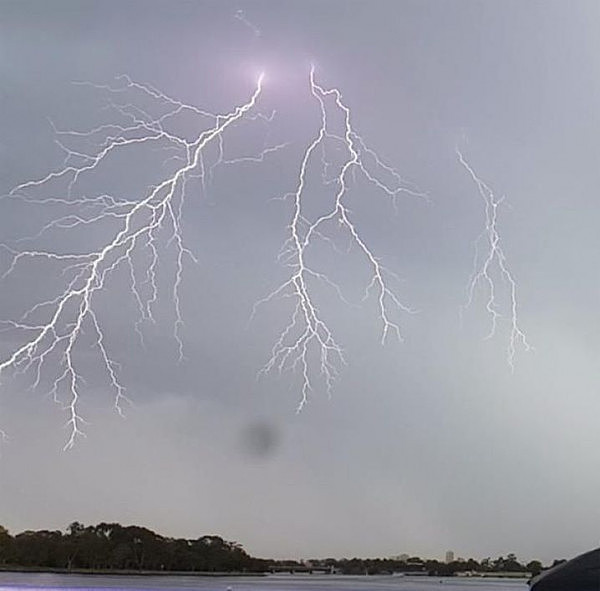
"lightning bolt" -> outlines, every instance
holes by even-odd
[[[498,286],[495,277],[499,276],[508,286],[509,334],[507,349],[507,362],[512,372],[514,368],[515,355],[519,347],[526,351],[533,350],[518,322],[517,286],[514,278],[508,266],[497,225],[498,217],[498,209],[505,197],[498,198],[491,189],[476,173],[457,146],[456,153],[459,161],[476,185],[479,193],[484,203],[485,221],[485,227],[476,241],[473,268],[467,287],[466,301],[461,308],[461,316],[473,303],[476,288],[481,284],[487,291],[486,310],[490,317],[490,329],[486,337],[491,338],[495,336],[499,321],[503,315],[499,310],[501,306],[497,298]]]
[[[68,438],[64,448],[69,450],[83,436],[86,423],[79,409],[86,380],[80,356],[90,343],[113,394],[113,407],[120,416],[132,402],[121,379],[122,368],[114,357],[98,302],[102,294],[111,290],[117,270],[126,276],[136,311],[133,327],[143,348],[145,326],[156,323],[155,310],[160,297],[159,278],[169,256],[173,272],[170,296],[174,311],[173,337],[180,362],[184,360],[181,290],[185,261],[198,261],[183,239],[182,223],[190,179],[198,179],[205,195],[218,168],[243,163],[260,163],[289,146],[289,142],[269,144],[265,135],[262,150],[255,154],[228,156],[224,144],[226,132],[245,121],[269,125],[275,116],[254,111],[264,86],[261,74],[248,100],[228,112],[215,114],[181,102],[155,88],[121,75],[114,86],[80,83],[105,96],[105,110],[119,119],[87,130],[60,130],[52,123],[64,159],[62,167],[42,177],[21,183],[3,198],[39,209],[57,211],[37,232],[9,243],[0,243],[0,253],[7,262],[0,281],[9,281],[14,274],[37,261],[50,266],[62,283],[55,293],[32,306],[18,318],[0,321],[0,331],[18,342],[0,362],[0,376],[29,375],[32,390],[49,380],[49,394],[67,413]],[[282,297],[293,302],[292,315],[273,345],[270,357],[259,374],[290,371],[301,374],[299,411],[320,381],[329,395],[346,360],[343,349],[321,311],[315,287],[323,284],[349,305],[357,306],[345,298],[341,288],[311,261],[312,253],[323,243],[341,253],[335,235],[344,234],[348,248],[357,252],[369,274],[361,300],[375,302],[382,345],[390,338],[402,340],[399,317],[413,311],[395,294],[390,282],[395,276],[376,256],[354,220],[348,204],[349,195],[358,187],[359,177],[387,198],[395,209],[401,196],[427,198],[373,151],[353,127],[351,112],[338,88],[325,88],[316,81],[314,67],[310,68],[309,91],[319,113],[319,126],[303,152],[293,190],[280,198],[292,206],[287,236],[278,258],[289,272],[288,278],[253,307],[253,316],[261,305]],[[158,180],[137,195],[87,194],[84,181],[110,162],[143,149],[159,150],[166,155]],[[51,250],[38,246],[50,233],[89,230],[106,237],[96,249],[67,251]],[[318,172],[325,194],[316,213],[308,206],[312,170]],[[183,115],[194,120],[188,135],[176,132],[178,118]]]
[[[255,37],[259,38],[262,34],[259,28],[253,23],[247,19],[245,13],[242,9],[238,9],[235,14],[234,17],[242,23],[247,27],[251,29]]]
[[[121,116],[126,122],[105,124],[87,131],[56,131],[59,145],[65,154],[64,167],[41,178],[20,184],[4,197],[41,207],[61,207],[68,212],[45,224],[35,235],[15,241],[20,245],[0,244],[10,263],[0,277],[4,282],[28,261],[43,261],[58,266],[66,284],[57,295],[34,305],[17,320],[0,321],[0,329],[19,339],[20,343],[0,363],[0,375],[32,373],[32,388],[37,388],[42,380],[42,373],[51,360],[58,359],[58,369],[53,373],[49,394],[66,410],[68,435],[64,449],[70,449],[84,433],[85,421],[79,410],[81,394],[86,379],[78,368],[77,352],[83,345],[86,332],[90,335],[99,360],[114,394],[114,408],[121,416],[131,401],[119,377],[120,366],[111,356],[97,308],[98,295],[108,289],[111,277],[120,266],[126,269],[139,316],[134,326],[143,344],[142,323],[155,321],[153,310],[159,296],[158,281],[160,251],[174,251],[175,276],[171,294],[175,315],[173,336],[177,345],[179,360],[185,358],[181,331],[183,324],[180,293],[185,257],[196,262],[196,257],[183,241],[182,218],[188,179],[193,176],[205,177],[205,154],[208,146],[217,143],[222,154],[224,132],[252,112],[262,91],[262,74],[248,101],[223,114],[213,114],[175,100],[151,86],[139,84],[124,76],[120,78],[120,88],[90,85],[109,94],[107,107]],[[136,200],[106,194],[93,196],[78,193],[79,183],[105,162],[129,149],[150,145],[174,154],[166,161],[175,168]],[[21,244],[35,241],[55,229],[104,228],[109,221],[117,226],[101,248],[88,252],[58,252],[37,248],[22,248]],[[169,125],[181,112],[196,117],[204,127],[191,140],[169,130]],[[123,97],[135,92],[157,104],[161,115],[155,117]],[[45,189],[52,193],[53,183],[67,183],[63,196],[32,197],[29,193]],[[260,161],[282,146],[267,147],[255,159]],[[86,147],[68,147],[69,142],[77,144],[83,140]],[[136,268],[135,261],[145,260],[142,270]]]
[[[357,249],[370,272],[370,280],[365,287],[363,301],[373,297],[377,303],[382,345],[391,335],[402,342],[400,326],[395,318],[398,312],[413,313],[411,309],[401,301],[389,285],[390,273],[370,248],[358,228],[347,205],[348,193],[358,174],[386,195],[396,206],[396,200],[402,193],[420,197],[425,196],[408,185],[396,170],[384,163],[375,152],[368,147],[352,126],[350,109],[343,101],[341,92],[337,88],[325,89],[316,81],[314,65],[310,72],[310,91],[320,110],[320,125],[302,157],[295,189],[283,198],[292,202],[292,216],[288,227],[289,235],[279,255],[279,261],[291,270],[288,279],[256,304],[253,311],[254,316],[259,306],[278,298],[285,298],[294,301],[293,313],[272,348],[270,358],[259,373],[298,371],[301,376],[301,394],[297,409],[301,411],[315,386],[313,382],[318,378],[324,384],[326,392],[330,395],[335,381],[346,362],[343,349],[325,320],[316,300],[313,284],[320,283],[332,289],[347,303],[339,286],[309,262],[309,253],[318,243],[324,241],[335,248],[335,241],[328,228],[335,225],[346,233],[350,243]],[[307,189],[309,170],[317,157],[321,165],[323,183],[333,188],[333,193],[318,215],[311,217],[306,211]],[[330,162],[327,155],[330,143],[345,153],[342,164]],[[313,353],[318,361],[316,369],[310,367]],[[392,182],[381,180],[385,172]],[[341,116],[341,126],[333,121]],[[332,175],[331,168],[338,171]]]

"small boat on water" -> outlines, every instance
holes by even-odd
[[[539,574],[530,581],[530,591],[600,591],[600,547],[551,568]]]

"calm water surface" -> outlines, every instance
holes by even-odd
[[[524,581],[516,581],[492,579],[480,580],[468,580],[455,578],[371,576],[367,577],[336,576],[278,575],[263,577],[212,577],[190,576],[107,576],[7,573],[0,573],[0,591],[14,591],[21,589],[28,591],[46,591],[57,589],[74,591],[155,590],[170,590],[174,591],[194,589],[200,591],[441,591],[527,591],[528,587]]]

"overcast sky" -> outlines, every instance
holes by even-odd
[[[406,553],[440,557],[450,548],[459,556],[493,557],[513,551],[523,559],[567,558],[599,545],[600,499],[600,307],[598,204],[600,136],[600,5],[594,1],[329,1],[245,2],[0,0],[0,193],[59,168],[64,158],[52,128],[86,130],[108,121],[107,92],[72,81],[112,84],[121,73],[196,107],[223,113],[249,100],[260,70],[267,76],[255,112],[277,113],[271,123],[260,120],[237,126],[225,139],[226,159],[256,154],[266,145],[288,144],[263,162],[220,166],[206,191],[191,181],[184,211],[183,233],[199,264],[186,263],[180,292],[186,361],[178,365],[174,328],[172,251],[165,251],[155,325],[145,324],[146,350],[135,336],[135,306],[126,270],[116,273],[97,303],[98,316],[134,406],[120,418],[93,347],[83,337],[78,361],[87,381],[80,394],[86,436],[65,453],[67,413],[47,396],[52,362],[38,389],[30,391],[31,376],[3,375],[0,426],[9,435],[0,460],[0,522],[14,533],[29,528],[65,528],[70,521],[137,523],[167,535],[193,537],[211,533],[240,541],[251,554],[265,557],[384,556]],[[347,363],[329,398],[317,380],[304,409],[296,415],[301,383],[298,375],[256,377],[290,316],[290,301],[265,304],[249,324],[253,304],[285,281],[288,271],[277,261],[292,215],[292,202],[273,199],[295,188],[304,150],[318,131],[321,117],[308,83],[311,62],[320,85],[339,88],[364,141],[430,198],[399,197],[396,210],[379,190],[358,180],[348,197],[352,218],[374,253],[398,278],[390,279],[401,300],[419,313],[396,315],[406,341],[382,344],[375,300],[360,301],[369,279],[365,260],[339,236],[338,253],[325,240],[311,253],[317,269],[337,280],[352,306],[338,301],[327,288],[315,288],[319,309],[344,349]],[[534,350],[517,349],[514,374],[507,365],[508,317],[502,316],[490,340],[485,289],[478,290],[460,325],[459,314],[472,268],[475,240],[485,226],[485,210],[476,186],[456,158],[457,143],[478,175],[501,197],[497,223],[506,259],[516,283],[519,322]],[[15,242],[38,231],[57,211],[4,199],[0,203],[0,240],[8,246],[70,252],[95,249],[113,235],[115,226],[99,224],[85,232],[53,231],[34,242]],[[80,195],[111,193],[137,199],[168,172],[147,153],[130,153],[78,185]],[[28,260],[1,284],[0,317],[15,320],[34,303],[51,298],[62,277],[50,266]],[[2,361],[11,355],[24,336],[2,333]],[[315,210],[331,195],[331,186],[311,187]],[[509,313],[506,286],[498,282],[499,312]],[[0,273],[11,263],[3,251]],[[58,196],[53,187],[35,196]]]

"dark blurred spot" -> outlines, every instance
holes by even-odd
[[[247,425],[243,430],[241,440],[242,451],[248,455],[259,458],[265,458],[271,456],[276,450],[280,443],[280,435],[278,429],[272,424],[266,421],[257,421]]]

